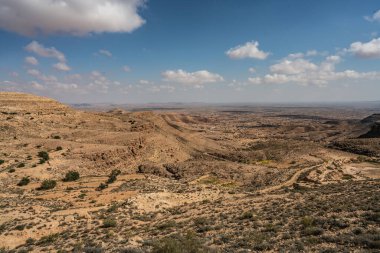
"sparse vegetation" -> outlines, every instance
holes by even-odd
[[[108,185],[104,183],[101,183],[96,189],[97,191],[101,191],[109,187],[108,186]]]
[[[107,184],[110,184],[116,181],[117,177],[117,176],[121,174],[121,171],[119,170],[113,170],[109,176],[108,181],[107,179]]]
[[[47,113],[32,113],[34,120],[22,113],[8,121],[0,135],[3,148],[0,155],[6,162],[1,166],[0,217],[4,217],[0,227],[0,245],[8,247],[5,252],[111,252],[138,253],[257,252],[342,252],[349,250],[355,252],[377,252],[379,248],[380,201],[378,172],[379,158],[353,155],[326,147],[334,140],[356,142],[354,134],[359,132],[360,126],[356,119],[363,111],[356,110],[352,115],[347,107],[339,116],[329,109],[329,117],[336,117],[337,124],[319,118],[315,120],[309,114],[322,114],[319,108],[269,108],[252,109],[248,106],[241,112],[222,112],[218,110],[142,113],[116,111],[96,113],[83,111],[79,112],[52,110]],[[379,139],[369,138],[358,141],[354,146],[367,147],[374,152],[379,149]],[[58,132],[68,139],[62,152],[61,142],[52,138]],[[28,131],[19,130],[19,126],[28,126]],[[24,169],[17,167],[22,163],[26,164]],[[38,159],[45,164],[38,167]],[[8,174],[11,169],[17,173]]]
[[[80,176],[79,172],[75,171],[70,171],[68,172],[67,172],[64,179],[62,180],[65,182],[69,182],[78,180],[80,177]]]
[[[17,168],[21,168],[25,167],[25,163],[19,163],[17,166]]]
[[[117,221],[115,219],[111,218],[108,218],[104,220],[102,226],[104,228],[112,228],[117,226]]]
[[[189,232],[184,236],[180,235],[176,235],[164,238],[153,243],[152,253],[201,253],[212,252],[203,247],[201,242],[194,233]]]
[[[39,188],[36,189],[40,190],[49,190],[55,188],[57,184],[55,180],[44,180],[41,184]]]
[[[40,164],[44,164],[43,163],[49,160],[49,154],[45,151],[40,151],[39,153],[38,151],[38,156],[40,159]]]
[[[29,184],[30,182],[30,181],[29,177],[23,177],[19,182],[17,185],[20,186],[25,186]]]

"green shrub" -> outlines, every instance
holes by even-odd
[[[57,184],[55,180],[44,180],[41,184],[39,188],[36,190],[47,190],[55,188]]]
[[[243,216],[239,216],[241,217],[239,218],[243,220],[244,219],[252,219],[253,217],[253,213],[251,212],[246,212],[241,215]]]
[[[303,227],[305,228],[313,226],[315,223],[315,219],[312,217],[310,216],[306,216],[302,218],[300,222]]]
[[[57,136],[53,136],[53,139],[61,139],[61,137],[56,135]]]
[[[38,153],[38,157],[39,157],[44,160],[47,161],[49,160],[49,154],[45,151],[41,151],[39,152]]]
[[[21,163],[17,165],[17,168],[21,168],[25,167],[25,163]]]
[[[46,245],[54,243],[59,237],[60,234],[58,233],[54,233],[56,234],[52,234],[45,236],[43,236],[37,243],[37,245]]]
[[[160,224],[156,226],[158,228],[156,229],[163,230],[168,229],[174,227],[178,226],[177,225],[177,223],[173,220],[169,220],[171,221],[167,221]]]
[[[67,172],[64,179],[62,180],[65,182],[69,182],[78,180],[80,177],[80,176],[79,172],[75,171],[70,171],[68,172]]]
[[[117,225],[117,221],[111,218],[108,218],[104,220],[103,223],[102,227],[105,228],[109,228],[118,226]]]
[[[14,228],[17,230],[21,231],[25,229],[25,224],[20,224],[22,225],[18,225]]]
[[[108,188],[108,184],[101,183],[96,189],[97,191],[101,191],[107,188]]]
[[[24,186],[29,184],[30,182],[30,181],[29,177],[23,177],[19,182],[17,185],[20,186]]]
[[[5,161],[0,159],[0,165],[4,163],[5,163]]]
[[[188,232],[185,236],[177,235],[164,238],[158,241],[153,243],[153,246],[152,253],[204,253],[209,252],[208,250],[203,247],[201,241],[192,233]]]
[[[119,170],[113,170],[109,176],[108,181],[107,179],[107,184],[110,184],[116,181],[117,177],[117,176],[121,174],[121,171]]]
[[[322,228],[318,227],[308,227],[303,230],[303,234],[307,236],[313,235],[314,236],[322,235],[324,232],[324,230]]]

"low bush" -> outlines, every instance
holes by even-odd
[[[68,172],[67,172],[64,179],[62,180],[65,182],[69,182],[78,180],[80,177],[80,176],[79,172],[75,171],[70,171]]]
[[[104,220],[102,226],[102,228],[107,228],[116,227],[117,225],[117,221],[111,218],[108,218]]]
[[[205,248],[202,244],[200,240],[196,237],[194,233],[189,232],[184,236],[180,235],[176,235],[164,238],[158,241],[153,243],[152,253],[205,253],[210,251]]]
[[[102,183],[96,188],[97,191],[101,191],[107,188],[108,188],[108,184]]]
[[[39,152],[38,153],[38,157],[44,160],[44,161],[48,161],[49,159],[49,154],[45,151],[41,151]]]
[[[39,188],[36,189],[38,190],[47,190],[55,188],[57,184],[55,180],[44,180],[41,184]]]
[[[29,177],[23,177],[19,182],[17,185],[20,186],[24,186],[29,184],[30,182],[30,181]]]
[[[119,170],[113,170],[109,176],[108,181],[107,179],[107,184],[110,184],[116,181],[117,177],[117,176],[121,174],[121,171]]]

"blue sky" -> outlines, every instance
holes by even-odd
[[[158,102],[314,102],[367,101],[380,100],[380,3],[372,0],[325,0],[319,1],[301,0],[267,1],[241,0],[205,0],[199,1],[181,0],[64,0],[60,1],[44,0],[4,0],[0,4],[0,90],[28,92],[52,97],[68,103],[92,102],[135,103]]]

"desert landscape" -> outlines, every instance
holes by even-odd
[[[77,109],[48,98],[22,93],[0,92],[0,146],[0,252],[229,252],[378,252],[380,248],[380,119],[379,108],[339,106],[332,107],[300,106],[260,106],[246,105],[147,110],[130,110],[126,108],[107,108],[107,111]]]

